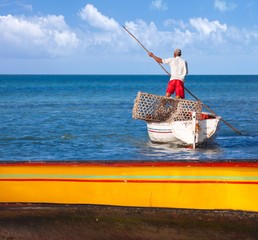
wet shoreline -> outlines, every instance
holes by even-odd
[[[41,204],[0,204],[0,239],[20,239],[32,240],[45,239],[92,239],[96,240],[115,239],[179,239],[183,240],[198,239],[257,239],[258,233],[258,212],[210,210],[168,209],[160,208],[119,207],[111,206],[87,205]]]

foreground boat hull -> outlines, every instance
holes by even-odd
[[[102,162],[86,163],[68,163],[7,163],[1,164],[0,173],[0,202],[4,203],[17,202],[44,203],[81,204],[91,204],[146,207],[178,208],[197,209],[230,209],[235,210],[258,211],[258,163],[184,163],[180,162],[176,163],[172,162],[131,162],[116,162],[110,163]]]

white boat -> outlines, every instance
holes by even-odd
[[[172,143],[180,145],[199,145],[204,143],[214,138],[216,135],[220,118],[219,116],[215,116],[209,113],[201,113],[205,118],[198,120],[195,119],[186,121],[159,122],[147,122],[147,126],[149,138],[150,138],[151,142],[156,143]]]
[[[175,99],[158,96],[151,94],[143,93],[139,92],[135,101],[133,112],[133,118],[138,119],[145,120],[147,124],[148,134],[152,143],[170,143],[182,145],[189,145],[194,148],[214,138],[218,128],[221,117],[213,114],[201,111],[201,105],[199,102],[187,100]]]

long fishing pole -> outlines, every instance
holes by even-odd
[[[217,115],[216,112],[215,112],[211,109],[199,99],[193,94],[185,87],[183,88],[193,97],[198,101],[200,101],[202,105],[206,107],[209,111],[216,115]],[[126,31],[130,35],[139,43],[146,52],[150,53],[145,47],[131,32],[124,26],[123,27]],[[244,134],[231,125],[225,120],[221,117],[221,121],[223,121],[226,125],[239,134],[241,135]],[[160,66],[169,76],[171,75],[161,64],[156,61]]]

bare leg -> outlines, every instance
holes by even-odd
[[[171,95],[171,93],[166,92],[166,97],[170,97]]]

